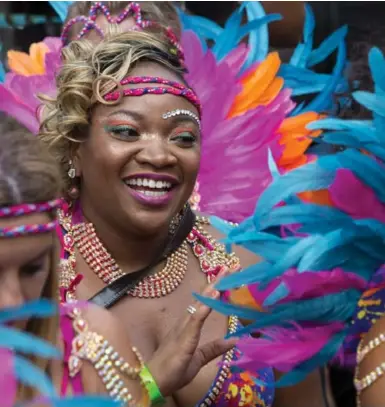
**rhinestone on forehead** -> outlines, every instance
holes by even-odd
[[[165,120],[170,118],[173,117],[181,115],[186,115],[194,119],[197,123],[199,127],[200,130],[201,128],[201,123],[199,117],[194,113],[189,110],[183,109],[175,109],[177,110],[170,111],[163,114],[162,113],[162,118],[165,119]]]

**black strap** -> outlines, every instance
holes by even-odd
[[[190,207],[186,207],[176,231],[166,246],[147,267],[135,272],[126,274],[105,287],[92,297],[89,301],[108,309],[115,304],[122,298],[142,280],[150,274],[155,266],[168,257],[173,252],[179,248],[193,228],[195,221],[195,216]]]

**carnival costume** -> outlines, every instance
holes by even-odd
[[[268,152],[277,164],[276,172],[286,173],[316,158],[307,150],[321,134],[320,129],[308,130],[307,125],[334,108],[333,95],[343,90],[345,85],[342,75],[345,65],[345,28],[340,29],[313,51],[314,17],[307,6],[303,43],[297,47],[289,64],[282,64],[277,53],[268,53],[267,23],[280,19],[277,15],[265,16],[261,4],[254,2],[245,2],[229,19],[224,29],[207,20],[179,13],[183,24],[188,31],[183,32],[181,49],[174,41],[176,55],[184,51],[184,60],[189,72],[186,78],[192,89],[179,88],[179,84],[167,84],[156,82],[160,93],[165,89],[174,89],[170,93],[185,97],[198,108],[199,99],[203,113],[199,119],[203,135],[201,166],[196,190],[191,200],[191,205],[207,213],[235,223],[253,214],[256,200],[273,179],[268,166]],[[57,39],[48,39],[31,49],[30,55],[10,53],[9,64],[13,72],[6,74],[4,85],[0,87],[0,110],[16,118],[36,134],[39,126],[36,113],[39,103],[36,94],[55,94],[54,75],[60,64],[59,49],[62,43]],[[257,375],[255,365],[247,373],[228,369],[230,363],[239,363],[239,351],[224,356],[224,363],[207,397],[197,406],[270,406],[272,401],[273,391],[270,367]],[[90,251],[100,257],[86,259],[91,247],[87,237],[93,234],[92,225],[82,222],[81,212],[71,213],[64,211],[62,215],[63,269],[62,277],[66,295],[71,296],[78,280],[74,272],[73,248],[75,243],[84,247],[84,259],[90,264],[94,260],[103,266],[98,276],[109,283],[119,275],[118,267],[103,247]],[[199,258],[202,271],[212,278],[229,259],[222,247],[205,235],[202,226],[207,221],[199,220],[185,243],[191,246],[195,255]],[[111,17],[101,3],[94,3],[89,16],[80,17],[69,23],[81,22],[85,24],[79,39],[90,29],[104,35],[94,21],[98,12],[103,12],[107,18]],[[332,75],[318,74],[310,69],[336,51],[337,59]],[[309,193],[313,188],[303,189],[302,200],[324,203],[326,194]],[[156,289],[145,282],[136,294],[145,297],[157,296]],[[133,3],[127,6],[135,19],[136,28],[143,28],[138,7]],[[311,94],[317,95],[308,103],[296,104],[292,98]],[[245,8],[250,22],[242,26],[240,21]],[[178,254],[179,266],[183,268],[183,253],[186,249],[186,244]],[[235,331],[235,318],[230,318],[229,334]],[[205,46],[207,38],[216,43],[211,50]],[[175,290],[182,275],[174,276]],[[248,34],[249,45],[239,43]],[[219,252],[221,263],[215,262]],[[65,28],[62,40],[67,41]],[[130,96],[140,96],[130,90]],[[104,271],[107,264],[110,274]],[[55,9],[61,6],[54,2]]]

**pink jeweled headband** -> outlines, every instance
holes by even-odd
[[[12,206],[0,208],[0,218],[15,217],[36,213],[49,212],[55,210],[61,206],[63,201],[60,199],[56,199],[47,202],[31,204],[20,204]],[[56,220],[43,224],[31,224],[0,228],[0,238],[6,238],[23,236],[31,234],[44,233],[54,230],[57,224]]]
[[[124,96],[141,96],[147,94],[155,94],[159,95],[164,94],[170,94],[183,97],[186,99],[196,107],[200,117],[201,115],[201,105],[199,99],[193,90],[177,82],[168,80],[160,77],[142,76],[125,77],[120,83],[121,85],[134,84],[148,84],[146,83],[165,85],[165,86],[154,87],[132,88],[125,89],[121,91],[117,90],[109,93],[104,96],[104,100],[109,101],[115,101]]]
[[[68,21],[63,28],[61,39],[64,46],[68,43],[68,37],[70,28],[75,24],[81,22],[85,24],[75,39],[78,40],[84,37],[90,30],[95,30],[101,38],[104,38],[105,34],[101,28],[97,25],[96,20],[98,13],[102,12],[110,24],[119,24],[127,18],[132,16],[136,22],[132,30],[143,30],[147,28],[156,28],[162,30],[174,48],[169,51],[174,53],[182,63],[184,60],[184,56],[182,48],[176,36],[171,27],[164,27],[159,23],[143,19],[140,6],[138,3],[133,2],[128,4],[120,14],[116,17],[112,17],[109,8],[101,2],[94,2],[89,11],[88,16],[77,16]]]

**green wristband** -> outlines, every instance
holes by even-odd
[[[147,391],[150,399],[151,405],[152,406],[164,404],[166,401],[162,394],[161,393],[159,388],[155,380],[149,370],[147,366],[144,365],[139,375],[140,375],[141,380]]]

